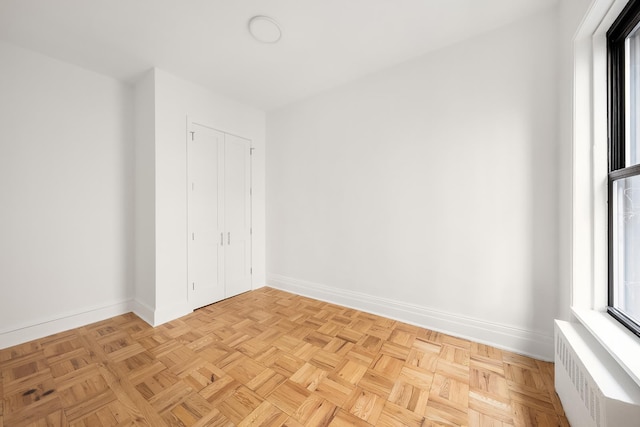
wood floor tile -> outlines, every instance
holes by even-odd
[[[288,415],[269,402],[268,401],[264,401],[237,425],[240,427],[261,426],[278,427],[283,425],[289,417]]]
[[[429,390],[433,382],[433,372],[409,365],[405,365],[402,369],[400,373],[399,380],[409,383],[413,385],[424,389]]]
[[[376,336],[370,335],[365,335],[356,343],[359,345],[369,351],[375,353],[379,351],[384,343],[382,339]]]
[[[413,347],[406,359],[405,366],[412,366],[426,371],[435,372],[437,367],[438,357],[439,351],[435,353],[428,351],[423,351]]]
[[[364,312],[268,288],[261,288],[200,309],[186,316],[154,328],[130,313],[13,347],[0,350],[0,427],[45,426],[264,426],[285,427],[316,426],[521,426],[552,425],[569,426],[560,402],[553,388],[553,364]]]
[[[420,427],[424,425],[425,417],[408,410],[391,402],[387,402],[384,407],[382,412],[377,422],[376,426],[388,427],[411,426]]]
[[[339,408],[332,403],[313,393],[312,393],[299,407],[293,416],[302,424],[309,427],[316,426],[326,426],[331,422]]]
[[[56,387],[53,378],[47,370],[40,373],[36,373],[24,378],[4,384],[3,389],[3,413],[9,419],[14,413],[28,411],[28,408],[38,406],[44,398],[48,399],[55,395],[57,400],[57,394],[53,393]]]
[[[340,356],[334,353],[327,351],[323,349],[319,349],[308,362],[319,368],[327,371],[331,371],[335,369],[342,360]]]
[[[22,355],[7,361],[2,364],[2,368],[3,380],[5,384],[10,383],[16,383],[20,381],[28,381],[28,378],[39,374],[43,371],[48,369],[49,367],[42,351],[38,351],[36,352]]]
[[[239,382],[245,384],[250,382],[268,368],[255,361],[243,355],[239,361],[231,366],[224,368],[227,374],[229,375]]]
[[[368,350],[358,345],[354,345],[347,354],[346,358],[353,360],[364,365],[369,366],[377,355],[377,353]]]
[[[385,403],[385,399],[369,391],[361,389],[357,389],[353,396],[347,404],[346,408],[350,413],[371,424],[376,425],[376,422],[381,413]]]
[[[189,423],[194,424],[207,416],[213,409],[213,405],[200,395],[194,391],[185,396],[178,404],[168,408],[164,411],[166,416],[170,417],[174,417],[187,426]],[[169,413],[173,415],[168,416]],[[189,420],[187,423],[187,416]]]
[[[411,347],[400,344],[393,342],[384,342],[380,350],[381,353],[386,354],[399,360],[406,361],[411,351]]]
[[[289,417],[285,422],[283,425],[283,427],[305,427],[293,417]]]
[[[539,367],[540,375],[541,375],[546,388],[549,390],[554,390],[554,364],[549,362],[536,361]],[[555,410],[561,418],[565,416],[560,399],[556,392],[550,392],[549,395],[550,398]]]
[[[202,389],[199,393],[211,403],[217,405],[223,401],[235,391],[241,384],[229,376],[224,376],[219,378],[208,386]]]
[[[101,408],[108,405],[116,400],[116,396],[111,389],[107,388],[100,392],[86,396],[81,400],[72,400],[72,404],[62,401],[65,405],[65,413],[70,422],[96,412]]]
[[[241,386],[236,389],[224,400],[217,406],[217,409],[235,424],[239,424],[242,420],[251,414],[264,400],[254,392],[245,386]]]
[[[41,424],[50,420],[54,421],[54,425],[59,419],[61,423],[65,419],[62,413],[62,405],[57,396],[50,396],[39,400],[30,405],[20,408],[14,412],[6,412],[4,416],[4,422],[5,426],[18,427],[26,426],[32,424]]]
[[[188,374],[181,379],[195,391],[199,391],[216,381],[218,379],[226,375],[225,372],[208,361],[201,366],[188,372]],[[262,370],[266,370],[264,367]]]
[[[356,390],[355,386],[347,382],[337,382],[328,377],[323,379],[315,390],[315,394],[320,396],[340,407],[344,407],[345,403],[355,394]]]
[[[470,389],[488,393],[498,397],[508,399],[509,388],[506,379],[500,374],[493,371],[475,367],[471,367],[469,371],[469,385]]]
[[[514,425],[512,419],[510,418],[506,420],[493,417],[481,412],[477,411],[473,409],[469,409],[469,427],[513,427]]]
[[[327,372],[308,363],[305,363],[298,371],[291,376],[291,381],[295,382],[301,385],[307,389],[311,391],[316,390],[319,385],[322,381],[328,374]]]
[[[333,338],[332,336],[328,335],[315,331],[313,331],[303,338],[304,341],[313,345],[321,348],[326,346]]]
[[[55,358],[78,349],[82,349],[82,343],[77,333],[73,331],[69,333],[58,334],[56,338],[41,344],[44,351],[44,356],[51,362]]]
[[[427,335],[426,333],[422,333],[423,331],[430,332],[426,330],[418,330],[416,334],[416,338],[413,342],[412,347],[423,352],[438,354],[440,353],[442,346],[440,343],[436,343],[427,338],[421,335]]]
[[[532,407],[522,403],[514,402],[512,406],[514,417],[514,424],[518,427],[541,426],[560,426],[561,424],[559,416],[555,413],[542,410],[536,407]]]
[[[305,361],[296,357],[291,354],[285,353],[281,353],[273,362],[267,365],[276,372],[287,377],[291,376],[301,368],[305,363]]]
[[[92,412],[87,413],[84,417],[81,417],[69,423],[70,426],[108,426],[129,425],[133,425],[133,419],[124,406],[117,400],[114,401]]]
[[[301,385],[290,380],[287,380],[276,388],[266,399],[283,411],[289,414],[295,414],[298,409],[311,394],[311,392]]]
[[[322,349],[343,357],[354,347],[354,344],[345,340],[335,337]]]
[[[390,394],[393,387],[396,382],[392,379],[379,372],[372,369],[368,369],[358,383],[358,387],[385,398]]]
[[[9,361],[17,359],[23,356],[37,352],[42,350],[42,346],[40,342],[36,340],[5,349],[0,351],[0,363]]]
[[[357,343],[362,338],[364,334],[349,328],[345,328],[341,330],[335,335],[338,338],[342,339],[353,344]]]
[[[330,421],[329,427],[371,427],[372,425],[350,413],[342,409],[337,412],[334,418]]]
[[[267,369],[250,381],[247,385],[250,389],[254,390],[257,394],[264,398],[268,396],[280,385],[287,380],[287,377],[276,372],[270,369]],[[311,385],[310,383],[307,388]]]
[[[90,356],[86,348],[79,348],[56,356],[47,358],[47,361],[51,369],[51,372],[54,377],[58,377],[83,367],[89,364]]]
[[[471,390],[469,394],[469,412],[474,411],[481,414],[490,414],[490,418],[504,422],[509,424],[512,423],[513,416],[511,408],[510,399],[501,397],[480,391]]]
[[[55,381],[57,385],[52,391],[57,392],[62,402],[66,406],[70,406],[83,401],[91,399],[91,397],[109,390],[109,386],[104,379],[95,365],[90,365],[80,371],[75,371],[60,378]]]
[[[166,390],[175,384],[179,382],[179,378],[164,367],[160,372],[153,372],[147,377],[143,379],[138,383],[134,382],[136,390],[141,394],[143,398],[149,400],[158,394]],[[165,365],[161,365],[162,368]]]
[[[426,411],[429,394],[429,390],[399,380],[395,384],[389,396],[388,401],[402,408],[406,409],[419,415],[423,416]]]
[[[339,364],[333,372],[336,377],[351,384],[356,385],[365,374],[367,371],[367,366],[350,360],[345,360]]]
[[[404,347],[410,347],[415,339],[415,328],[397,327],[393,331],[387,340],[391,343],[397,344]]]
[[[468,384],[460,381],[454,377],[449,377],[436,373],[434,377],[427,404],[426,417],[433,421],[440,422],[447,422],[453,425],[462,425],[467,421],[468,399],[469,389]]]
[[[382,353],[371,363],[371,369],[390,379],[395,381],[395,380],[400,373],[404,365],[404,361],[388,355]]]

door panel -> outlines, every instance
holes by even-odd
[[[224,253],[221,238],[224,229],[222,208],[223,196],[223,180],[224,134],[206,127],[193,124],[190,130],[194,138],[188,138],[187,148],[188,168],[188,237],[188,293],[190,304],[194,309],[225,298],[224,277]]]
[[[225,271],[226,297],[233,296],[251,289],[251,197],[250,193],[251,183],[250,141],[233,135],[225,134],[225,155],[224,180],[225,186],[224,209],[227,244],[225,251]]]

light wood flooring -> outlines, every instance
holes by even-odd
[[[206,307],[154,329],[131,313],[0,351],[0,426],[131,426],[351,426],[569,426],[553,386],[553,364],[362,312],[265,287]]]

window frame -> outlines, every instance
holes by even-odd
[[[625,72],[626,68],[625,53],[625,41],[627,37],[640,23],[640,0],[631,0],[624,8],[606,33],[607,49],[608,145],[608,172],[607,176],[608,224],[608,295],[607,312],[614,318],[637,336],[640,337],[640,324],[628,316],[624,312],[615,306],[615,268],[614,209],[614,196],[613,192],[614,184],[618,180],[635,176],[640,176],[640,165],[626,166],[626,150],[625,131],[626,103]]]
[[[640,338],[607,313],[608,285],[607,186],[608,168],[607,42],[606,33],[628,3],[628,0],[592,0],[589,4],[570,3],[576,7],[585,7],[585,13],[573,37],[572,54],[573,69],[572,115],[570,135],[572,151],[571,156],[571,195],[567,207],[567,214],[571,224],[569,253],[570,261],[570,316],[564,320],[574,320],[582,324],[626,373],[640,386]]]

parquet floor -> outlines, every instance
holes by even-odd
[[[265,287],[206,307],[154,329],[131,313],[0,351],[0,426],[183,426],[512,426],[569,426],[553,387],[553,365],[526,357],[362,312]]]

